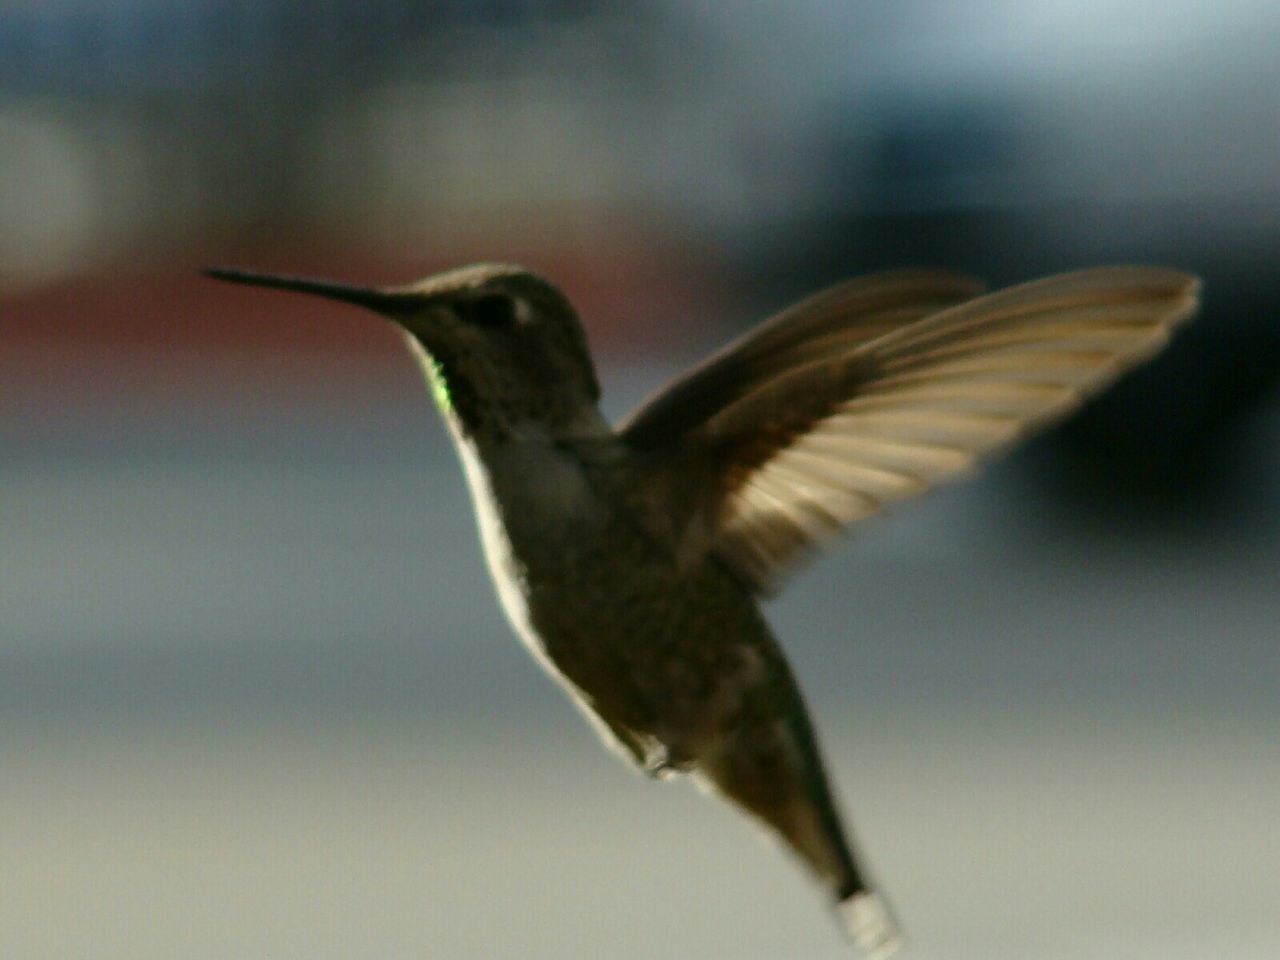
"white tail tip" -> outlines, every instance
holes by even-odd
[[[903,938],[894,918],[885,901],[875,893],[863,891],[837,904],[837,914],[849,937],[867,960],[884,960],[894,954],[903,945]]]

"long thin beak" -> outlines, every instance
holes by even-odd
[[[417,299],[417,295],[407,291],[390,288],[362,287],[341,283],[290,276],[269,274],[232,268],[212,267],[201,271],[205,276],[234,283],[301,292],[362,306],[384,314],[395,314],[403,312],[409,300]]]

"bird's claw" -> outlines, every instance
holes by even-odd
[[[678,773],[685,772],[691,768],[693,760],[663,745],[648,756],[644,765],[644,771],[646,775],[654,779],[666,779]]]

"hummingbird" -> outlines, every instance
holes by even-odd
[[[613,748],[635,768],[656,779],[684,775],[744,813],[793,853],[824,889],[850,939],[868,959],[887,958],[902,942],[894,914],[854,852],[798,682],[759,607],[801,564],[843,528],[971,470],[976,463],[1078,407],[1084,399],[1159,349],[1198,306],[1199,280],[1159,266],[1113,266],[1065,273],[991,293],[972,277],[942,270],[910,269],[872,274],[838,284],[777,313],[652,395],[614,427],[601,416],[597,375],[580,320],[567,296],[545,279],[517,266],[480,263],[400,286],[371,287],[222,268],[204,271],[220,280],[312,294],[370,309],[398,327],[420,363],[464,468],[490,575],[514,632]]]

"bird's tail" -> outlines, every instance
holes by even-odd
[[[836,906],[836,915],[847,935],[868,960],[885,960],[901,945],[902,937],[888,905],[874,890],[842,824],[824,768],[817,739],[793,679],[779,657],[773,667],[779,672],[774,685],[762,687],[764,702],[752,704],[754,710],[744,710],[746,722],[710,750],[701,753],[695,773],[698,782],[714,790],[767,827],[772,834],[786,844],[829,893]]]
[[[866,960],[885,960],[902,945],[902,934],[887,903],[869,883],[838,816],[814,745],[799,755],[771,754],[768,736],[761,731],[739,750],[727,750],[703,759],[696,774],[698,782],[717,791],[763,823],[792,850],[831,894],[840,926]],[[782,774],[790,760],[801,768]],[[766,764],[761,758],[777,761]]]
[[[837,916],[847,935],[866,960],[884,960],[894,954],[903,944],[902,933],[887,903],[877,893],[863,889],[838,902],[836,906]]]

